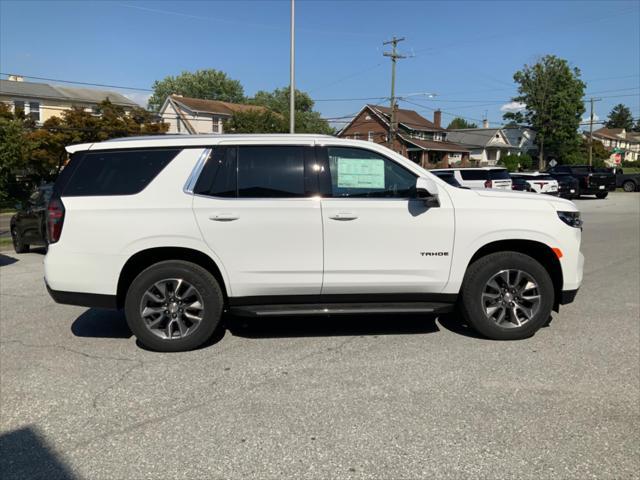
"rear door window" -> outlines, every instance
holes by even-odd
[[[238,151],[238,198],[286,198],[305,197],[307,193],[305,189],[305,151],[310,149],[300,146],[239,146]]]
[[[94,196],[131,195],[141,192],[181,150],[177,148],[162,149],[110,150],[85,152],[80,162],[69,171],[70,178],[62,180],[58,183],[65,184],[63,192],[63,196]]]

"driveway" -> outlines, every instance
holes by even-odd
[[[549,325],[529,340],[513,342],[486,341],[459,326],[455,318],[436,319],[419,316],[353,317],[256,320],[227,319],[228,330],[219,331],[209,346],[190,353],[159,354],[138,347],[120,313],[54,304],[43,287],[42,253],[0,255],[0,411],[0,469],[3,478],[152,479],[186,478],[527,478],[638,478],[640,470],[640,243],[640,194],[614,193],[606,200],[578,200],[584,219],[585,281],[575,303],[562,308]]]

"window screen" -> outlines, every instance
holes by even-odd
[[[204,195],[219,197],[236,197],[237,193],[237,147],[215,147],[206,163],[194,189],[194,193]]]
[[[154,149],[152,150],[131,150],[123,151],[109,150],[84,153],[80,163],[73,170],[63,192],[63,196],[92,196],[115,195],[129,195],[138,193],[144,189],[169,162],[179,153],[181,149]]]
[[[238,151],[238,197],[243,198],[280,198],[301,197],[305,196],[304,157],[304,147],[296,146],[239,146]]]
[[[329,167],[331,175],[332,193],[334,197],[376,197],[407,198],[415,195],[416,176],[398,164],[374,152],[364,149],[352,148],[328,147]]]

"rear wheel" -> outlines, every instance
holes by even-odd
[[[603,199],[607,197],[608,196],[608,192],[606,191],[604,192],[599,192],[595,194],[596,198],[601,199]]]
[[[21,235],[15,226],[11,231],[12,239],[13,244],[15,252],[19,254],[24,253],[28,253],[30,250],[30,245],[23,242]]]
[[[223,306],[223,297],[220,287],[215,279],[207,270],[193,263],[182,261],[163,261],[149,267],[136,277],[128,290],[125,302],[125,313],[129,326],[141,343],[150,348],[160,351],[184,351],[194,349],[206,342],[211,336],[219,323]]]
[[[622,187],[625,192],[634,192],[636,189],[637,188],[635,183],[633,181],[629,180],[628,180],[623,183]]]
[[[554,302],[554,290],[552,281],[548,273],[541,264],[529,256],[516,252],[498,252],[481,258],[469,266],[463,284],[460,303],[461,312],[471,327],[488,338],[498,340],[513,340],[527,338],[531,336],[548,321]]]

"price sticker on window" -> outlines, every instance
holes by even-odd
[[[385,189],[385,177],[384,160],[379,159],[338,158],[338,179],[337,186],[340,188]]]

